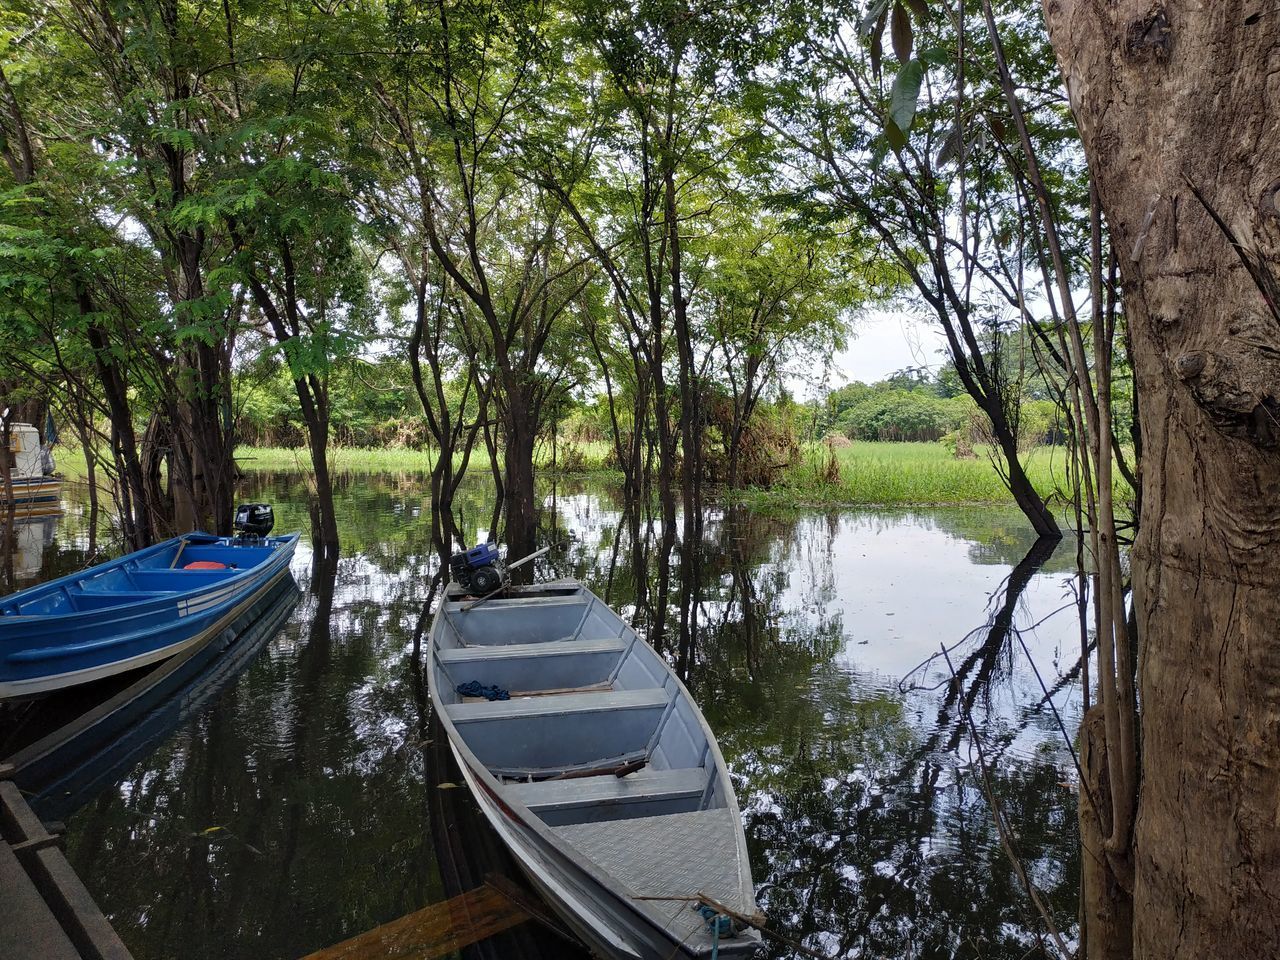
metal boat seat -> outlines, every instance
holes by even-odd
[[[508,784],[504,789],[511,797],[521,802],[552,826],[697,811],[708,784],[709,772],[704,768],[661,770],[645,768],[620,778],[610,773],[593,777]]]
[[[510,599],[496,598],[472,608],[463,603],[458,611],[449,617],[449,623],[463,644],[469,646],[498,645],[554,642],[578,635],[590,605],[579,596],[546,597]]]
[[[504,701],[455,703],[446,705],[445,710],[479,760],[492,770],[514,771],[565,770],[603,760],[645,752],[671,702],[671,693],[661,687],[630,690],[605,690],[566,694],[552,697],[523,697]]]
[[[599,640],[572,640],[499,646],[476,646],[439,650],[437,657],[456,685],[475,680],[513,691],[542,691],[573,687],[584,687],[606,683],[611,679],[629,643],[621,638]]]
[[[737,841],[742,828],[736,811],[724,807],[657,817],[567,825],[554,829],[557,835],[637,896],[691,897],[701,893],[746,915],[755,912],[755,906],[742,884],[745,850]],[[683,899],[645,901],[644,907],[659,919],[660,926],[673,932],[673,939],[700,949],[702,957],[709,953],[709,930],[702,917]]]

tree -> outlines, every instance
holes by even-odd
[[[142,231],[158,257],[171,326],[172,391],[165,391],[163,417],[169,442],[175,527],[183,530],[202,525],[225,534],[231,530],[234,476],[230,372],[237,317],[230,291],[209,289],[207,276],[211,252],[226,239],[189,214],[189,204],[201,194],[207,146],[234,116],[232,106],[209,94],[205,82],[230,58],[223,35],[204,26],[209,18],[223,16],[223,4],[152,0],[122,6],[99,0],[50,7],[51,30],[74,86],[90,95],[86,101],[60,104],[60,119],[71,133],[97,146],[81,156],[90,163],[96,160],[101,181],[101,202]]]
[[[339,104],[333,94],[345,75],[329,69],[304,46],[325,38],[333,18],[287,9],[246,22],[226,8],[228,43],[250,67],[229,66],[222,96],[235,104],[236,125],[211,145],[215,187],[189,206],[187,217],[227,233],[232,244],[215,277],[224,287],[246,291],[252,318],[281,351],[297,396],[315,478],[315,495],[311,505],[311,542],[316,554],[336,558],[339,542],[327,453],[331,424],[330,375],[336,362],[351,355],[372,326],[373,307],[369,296],[368,269],[359,250],[355,192],[364,176],[345,145]],[[271,64],[265,69],[253,70],[261,60]],[[291,64],[288,70],[275,69],[275,63]]]
[[[1039,535],[1060,536],[1057,520],[1027,477],[1018,450],[1020,404],[1032,357],[1018,349],[1026,316],[1024,288],[1004,284],[1006,270],[1020,282],[1026,243],[1005,222],[1021,200],[1000,143],[1001,120],[987,109],[987,100],[1001,98],[1000,87],[990,82],[989,53],[972,50],[966,17],[931,17],[927,4],[873,0],[858,20],[848,10],[817,4],[796,9],[802,35],[799,44],[784,49],[775,77],[761,84],[754,102],[779,139],[778,163],[795,205],[819,221],[845,222],[878,238],[885,259],[939,324],[960,382],[989,421],[997,463],[1015,500]],[[885,70],[882,34],[889,23],[895,72]]]
[[[1055,0],[1046,4],[1046,19],[1119,261],[1124,308],[1131,334],[1144,449],[1140,532],[1132,554],[1135,619],[1141,641],[1140,673],[1142,757],[1135,832],[1109,843],[1134,854],[1132,931],[1117,929],[1106,955],[1148,957],[1271,956],[1280,940],[1280,915],[1273,900],[1280,877],[1280,835],[1275,828],[1275,798],[1280,792],[1280,744],[1275,737],[1276,623],[1280,621],[1280,574],[1275,549],[1280,503],[1280,460],[1276,414],[1280,411],[1280,316],[1274,267],[1280,250],[1280,212],[1275,167],[1280,155],[1280,128],[1266,91],[1280,45],[1280,20],[1255,5],[1234,0],[1208,5],[1121,0],[1107,5]]]
[[[452,287],[476,314],[475,349],[492,371],[493,389],[490,395],[502,424],[507,546],[515,557],[533,552],[537,524],[533,456],[543,406],[559,374],[545,362],[550,338],[572,314],[578,296],[590,280],[588,258],[575,256],[565,238],[566,221],[557,198],[513,174],[511,138],[533,104],[548,100],[540,67],[545,51],[546,11],[536,4],[488,2],[460,9],[442,0],[419,11],[396,7],[389,25],[402,52],[418,54],[413,66],[391,61],[389,76],[369,72],[368,84],[385,120],[399,167],[417,193],[412,200],[431,254]]]
[[[796,359],[835,354],[843,344],[848,312],[861,292],[857,289],[860,272],[849,268],[849,257],[842,260],[832,239],[747,206],[735,217],[714,221],[708,238],[701,242],[712,251],[706,271],[706,335],[720,355],[717,366],[729,388],[731,411],[725,445],[728,463],[726,477],[730,489],[738,486],[742,438],[766,389],[777,387]]]

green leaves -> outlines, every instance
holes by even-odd
[[[891,38],[895,55],[900,63],[906,63],[911,57],[914,39],[911,19],[905,7],[901,4],[894,5],[891,21]]]
[[[874,0],[869,6],[867,12],[860,22],[858,29],[859,34],[865,38],[869,38],[883,30],[884,20],[888,10],[890,0]]]
[[[924,67],[921,61],[912,58],[901,67],[894,81],[890,94],[886,132],[896,149],[900,149],[905,143],[905,135],[910,129],[914,120],[920,91],[924,75]],[[895,143],[894,131],[889,128],[894,128],[901,139],[901,143]]]

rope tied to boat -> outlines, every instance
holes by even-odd
[[[677,896],[673,895],[659,896],[633,895],[633,900],[646,901],[669,902],[673,901],[690,902],[696,911],[700,907],[705,907],[737,924],[736,928],[731,928],[735,934],[748,928],[756,929],[764,936],[783,944],[792,949],[795,953],[818,960],[830,960],[829,956],[807,947],[767,926],[765,916],[758,912],[751,915],[745,914],[712,898],[705,893],[701,892],[694,895]]]
[[[490,701],[505,701],[510,699],[509,691],[496,685],[486,685],[474,680],[456,686],[456,692],[462,696],[471,697],[483,697]]]
[[[713,936],[711,960],[718,960],[718,949],[720,935],[730,936],[734,934],[734,922],[731,916],[721,913],[714,908],[704,903],[694,903],[692,909],[701,915]]]

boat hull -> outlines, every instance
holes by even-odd
[[[256,562],[245,569],[186,570],[164,567],[165,557],[198,556],[201,549],[229,550],[220,539],[198,534],[170,541],[81,573],[27,590],[0,601],[0,699],[26,697],[97,680],[150,665],[196,647],[214,637],[286,574],[298,536],[274,539],[258,556],[242,555]]]
[[[103,700],[88,708],[92,693],[78,689],[44,699],[38,706],[50,706],[49,718],[67,717],[66,706],[73,697],[80,707],[74,718],[4,759],[11,769],[8,775],[22,790],[43,820],[63,820],[113,783],[180,725],[198,711],[245,670],[295,609],[301,593],[288,570],[216,635],[147,671],[123,689],[107,684]],[[48,729],[41,714],[36,717],[40,729]]]
[[[605,958],[751,957],[759,950],[759,933],[746,928],[716,939],[694,910],[697,897],[709,897],[746,917],[756,910],[740,817],[724,763],[710,731],[688,692],[665,662],[591,592],[571,582],[512,592],[514,607],[468,620],[455,590],[447,594],[431,634],[431,695],[458,767],[480,809],[531,884],[593,955]],[[481,703],[463,690],[473,681],[512,687],[509,701]],[[459,616],[453,627],[443,626],[445,616]]]
[[[681,957],[708,957],[707,951],[690,944],[682,945],[636,915],[623,898],[609,895],[594,879],[585,874],[535,830],[511,815],[500,800],[484,787],[482,777],[467,766],[456,745],[451,743],[453,754],[479,808],[512,855],[527,880],[591,954],[604,960],[676,960]],[[755,957],[760,949],[758,940],[740,939],[722,941],[717,956],[732,960]]]
[[[0,521],[6,517],[11,501],[16,519],[23,519],[58,515],[62,513],[61,496],[61,479],[54,477],[16,479],[12,480],[12,502],[6,495],[2,485],[0,485]]]

